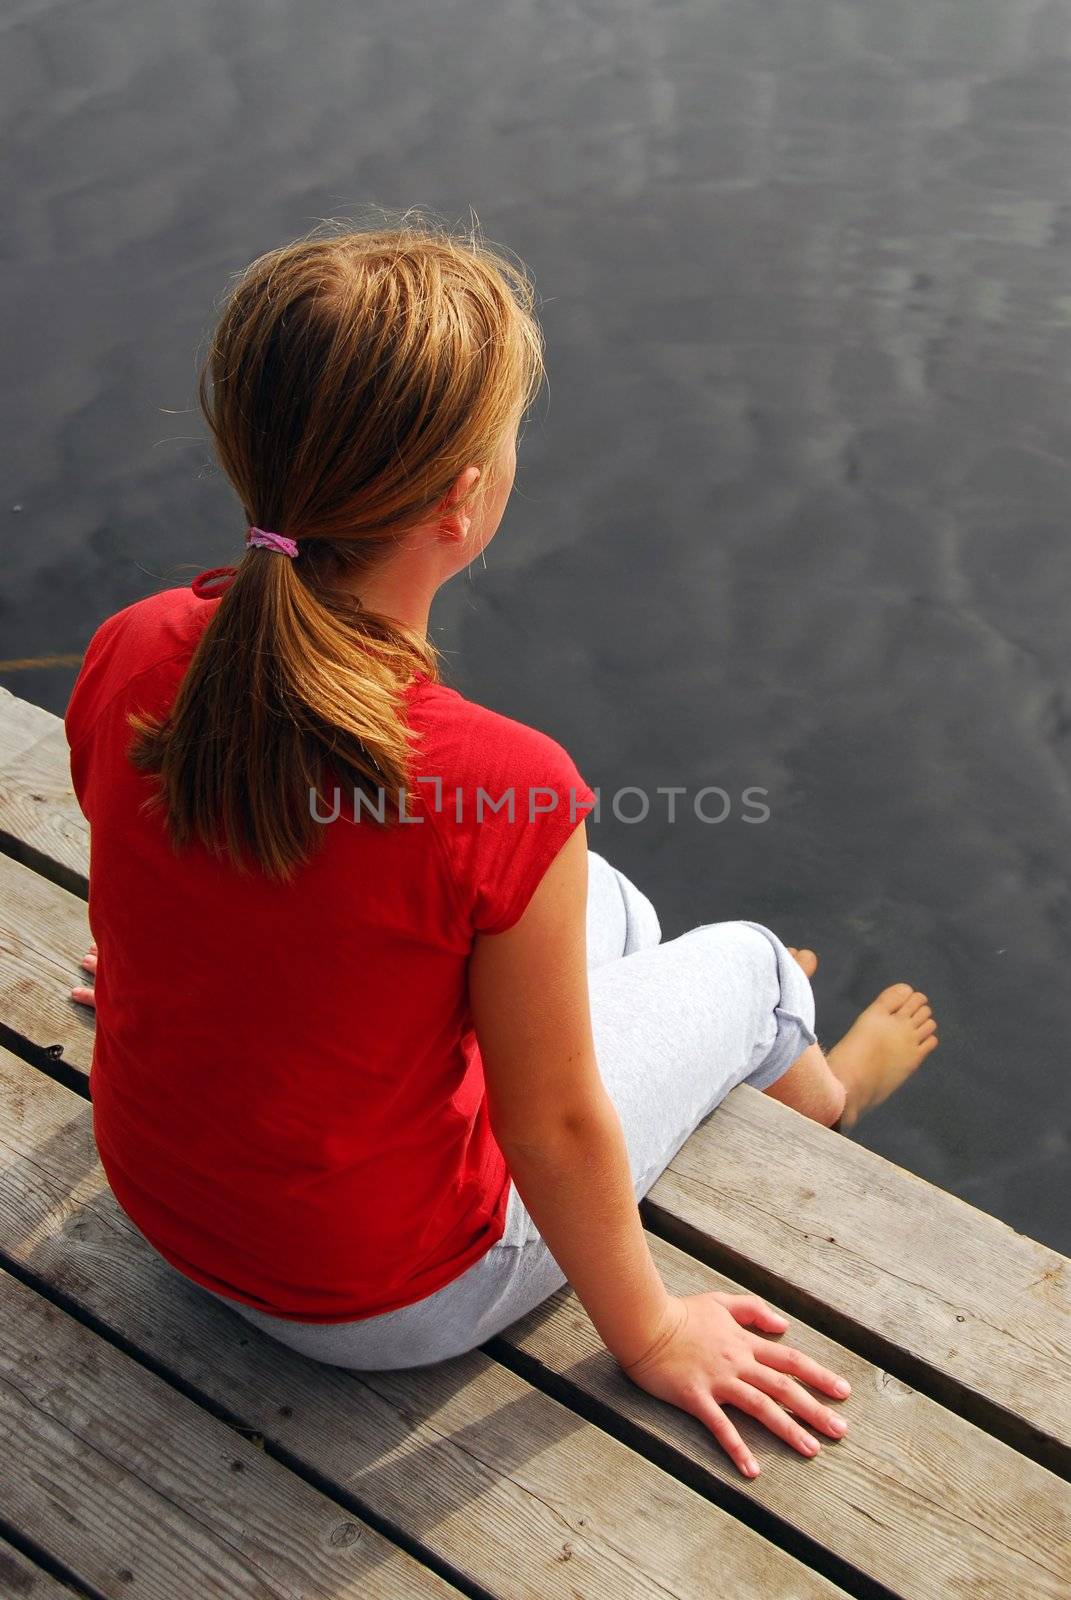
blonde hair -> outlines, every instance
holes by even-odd
[[[368,573],[404,532],[430,519],[467,464],[480,465],[480,479],[451,509],[461,510],[490,493],[502,443],[538,393],[545,373],[532,284],[523,266],[470,232],[456,234],[408,213],[402,227],[317,234],[262,255],[233,284],[201,373],[200,400],[222,466],[237,494],[247,523],[297,539],[298,557],[247,548],[197,647],[168,716],[161,721],[133,714],[132,761],[161,780],[149,806],[163,806],[170,838],[177,849],[195,839],[242,869],[248,855],[271,877],[288,880],[323,836],[309,804],[328,767],[345,783],[388,799],[388,816],[409,773],[414,738],[404,719],[403,690],[416,669],[439,681],[435,647],[406,627],[360,605],[336,580]]]

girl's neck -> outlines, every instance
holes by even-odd
[[[410,538],[391,556],[369,571],[347,579],[343,576],[338,581],[368,609],[391,618],[427,640],[431,605],[437,591],[457,567],[450,565],[451,547],[435,540],[420,540]]]

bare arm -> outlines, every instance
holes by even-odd
[[[747,1411],[805,1456],[820,1446],[789,1411],[836,1438],[844,1425],[796,1379],[801,1378],[831,1395],[844,1394],[836,1375],[800,1352],[751,1332],[783,1333],[787,1322],[757,1296],[713,1292],[680,1298],[668,1295],[651,1256],[638,1213],[621,1122],[599,1076],[592,1033],[586,958],[587,845],[582,823],[563,846],[516,925],[500,934],[478,936],[470,962],[470,997],[485,1070],[491,1124],[522,1198],[547,1245],[579,1297],[602,1340],[634,1383],[702,1420],[744,1474],[751,1477],[760,1469],[721,1405],[727,1402]]]
[[[470,996],[486,1075],[491,1123],[517,1188],[544,1240],[575,1290],[604,1343],[623,1365],[647,1352],[670,1320],[671,1302],[650,1253],[639,1216],[621,1123],[599,1076],[591,1030],[586,957],[587,846],[585,825],[580,824],[555,858],[518,923],[502,934],[478,936],[470,967]]]

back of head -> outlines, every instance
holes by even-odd
[[[162,806],[175,848],[197,840],[243,869],[252,862],[273,877],[286,880],[316,846],[319,829],[310,803],[328,771],[394,809],[408,773],[413,740],[404,718],[403,691],[414,670],[438,678],[434,648],[420,635],[356,602],[360,582],[409,530],[429,521],[467,464],[481,466],[480,479],[454,510],[493,490],[494,464],[509,430],[538,393],[544,369],[532,287],[523,267],[472,234],[457,235],[409,216],[402,227],[317,234],[262,256],[240,275],[229,294],[201,374],[201,402],[222,466],[235,489],[247,524],[283,534],[298,543],[293,560],[263,548],[247,548],[197,647],[168,717],[161,721],[132,716],[134,764],[160,777],[151,805]]]

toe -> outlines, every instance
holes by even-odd
[[[801,948],[786,946],[789,952],[808,977],[813,977],[818,965],[818,958],[815,952],[807,948]]]
[[[934,1034],[923,1040],[919,1048],[919,1058],[922,1059],[936,1049],[939,1043],[938,1035]]]
[[[876,1003],[891,1013],[899,1010],[904,1003],[911,997],[914,992],[911,985],[906,983],[899,983],[890,986],[881,992]]]
[[[927,996],[919,991],[913,991],[900,1007],[903,1013],[910,1016],[916,1016],[919,1010],[927,1004]]]
[[[923,1039],[928,1038],[936,1034],[937,1028],[936,1021],[931,1018],[922,1022],[918,1027],[917,1031],[919,1037]]]

